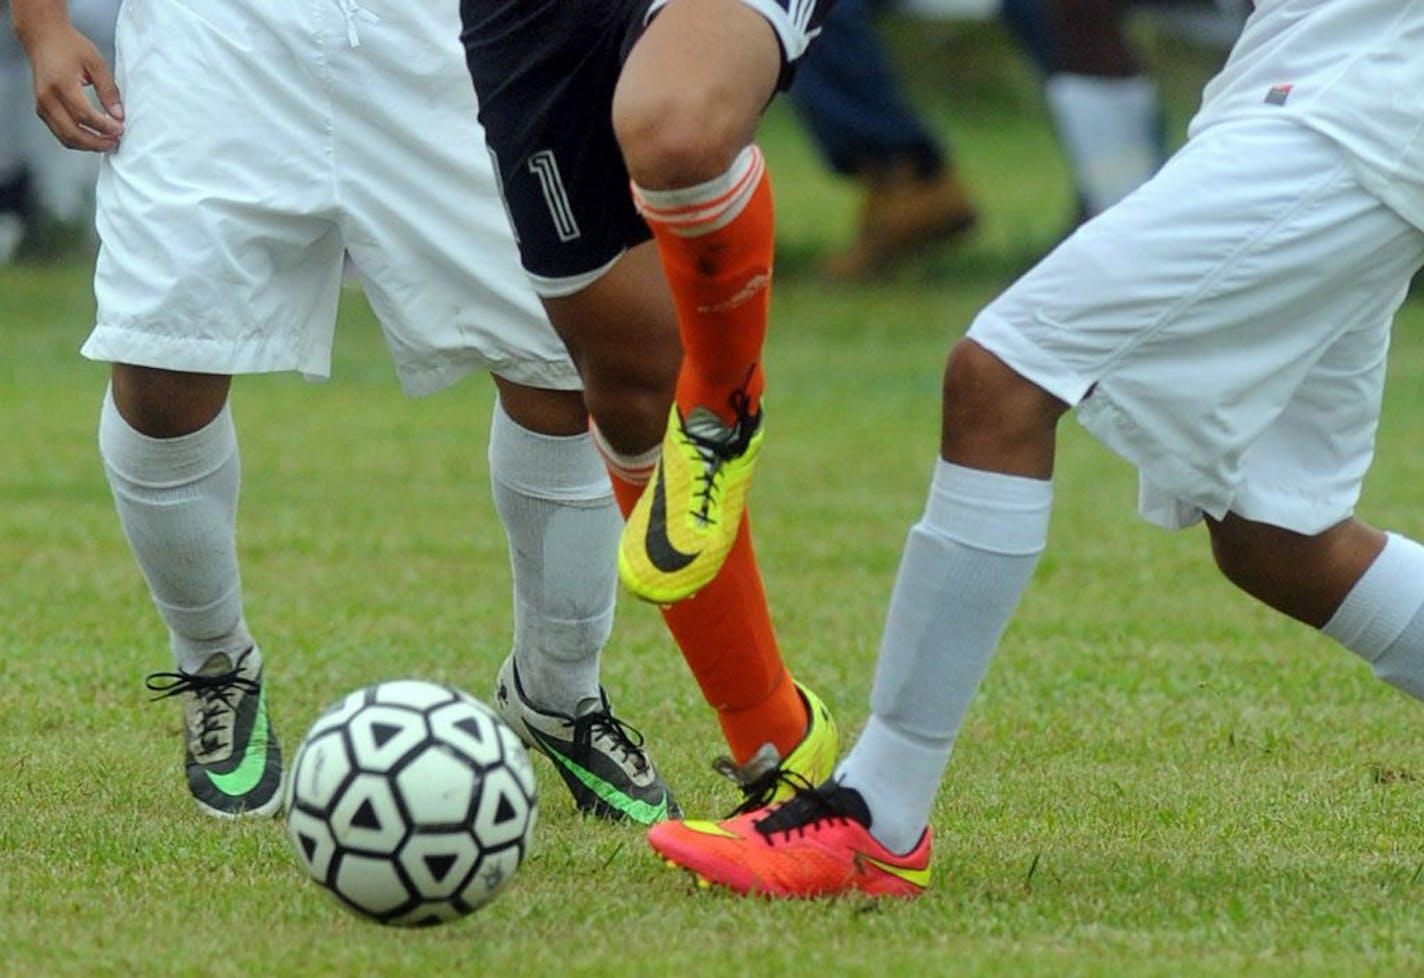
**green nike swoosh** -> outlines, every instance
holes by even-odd
[[[265,701],[265,685],[259,689],[256,718],[251,734],[243,748],[243,755],[237,767],[228,773],[217,773],[204,769],[209,780],[218,790],[231,797],[242,797],[256,788],[265,773],[268,736],[268,719]],[[260,749],[254,750],[253,745],[258,745]]]
[[[665,790],[657,805],[631,797],[597,775],[558,752],[538,730],[527,728],[550,759],[612,808],[623,813],[640,824],[650,824],[667,819],[669,814],[668,796]]]
[[[653,566],[664,573],[671,574],[683,569],[696,559],[700,551],[689,554],[680,551],[672,544],[667,532],[667,512],[665,490],[664,468],[659,464],[653,491],[645,542],[647,555]]]

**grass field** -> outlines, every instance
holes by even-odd
[[[195,814],[183,789],[178,710],[146,701],[142,675],[169,667],[165,637],[115,521],[95,452],[95,421],[105,370],[76,356],[93,312],[86,261],[0,270],[0,950],[0,976],[686,975],[1404,976],[1424,972],[1424,743],[1418,706],[1372,680],[1366,668],[1314,633],[1259,609],[1214,576],[1201,531],[1167,535],[1136,520],[1132,472],[1065,422],[1051,545],[962,734],[937,809],[936,884],[915,904],[774,904],[700,892],[649,856],[640,831],[577,819],[547,764],[538,763],[544,794],[536,851],[505,895],[469,921],[422,932],[385,931],[351,918],[301,878],[279,823],[223,824]],[[787,658],[852,733],[863,723],[876,643],[903,536],[921,508],[936,441],[938,380],[944,352],[980,305],[1060,231],[1071,201],[1029,77],[975,30],[907,32],[922,92],[946,127],[987,215],[979,236],[956,253],[931,255],[875,289],[827,289],[810,273],[820,252],[851,225],[854,196],[819,169],[789,116],[773,111],[765,140],[777,179],[783,254],[770,347],[771,435],[753,494],[763,566]],[[450,681],[484,696],[509,643],[508,572],[483,460],[490,391],[479,379],[423,402],[400,397],[365,303],[353,292],[345,305],[333,382],[316,387],[286,376],[243,379],[234,391],[245,473],[241,535],[249,619],[267,654],[275,720],[290,749],[325,704],[359,685],[408,674]],[[604,667],[619,710],[649,734],[661,767],[693,814],[723,812],[735,799],[707,766],[721,745],[715,725],[652,609],[625,600]],[[1378,461],[1360,510],[1366,519],[1424,536],[1418,487],[1424,483],[1424,305],[1408,303],[1398,326]],[[1179,126],[1206,68],[1201,57],[1169,60],[1172,119]],[[952,82],[925,66],[955,65]]]

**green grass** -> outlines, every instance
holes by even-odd
[[[648,856],[640,831],[576,819],[548,765],[536,852],[507,892],[473,919],[426,932],[388,932],[351,918],[302,879],[278,824],[220,824],[192,812],[179,772],[179,718],[171,704],[148,704],[141,677],[168,664],[164,636],[116,523],[97,460],[94,429],[104,370],[77,357],[92,309],[87,267],[81,262],[0,270],[0,890],[0,975],[796,975],[1406,975],[1424,970],[1423,746],[1417,705],[1370,680],[1367,669],[1314,633],[1257,608],[1214,575],[1200,531],[1165,535],[1136,520],[1132,472],[1065,422],[1051,546],[965,726],[939,802],[934,888],[916,904],[773,904],[699,892]],[[936,441],[938,379],[945,351],[980,306],[1057,233],[1072,208],[1030,78],[976,29],[948,28],[913,37],[919,90],[950,134],[987,215],[982,234],[956,253],[930,255],[875,289],[826,290],[808,272],[821,252],[850,229],[852,191],[820,170],[782,109],[772,112],[765,139],[777,178],[784,256],[769,351],[774,425],[755,491],[761,558],[787,658],[853,733],[863,721],[879,629],[904,533],[921,508]],[[490,392],[479,379],[423,402],[400,398],[370,315],[354,293],[344,307],[334,382],[316,387],[286,376],[242,379],[233,394],[245,469],[241,538],[249,619],[267,651],[276,721],[290,749],[323,705],[354,687],[414,674],[453,681],[483,696],[509,643],[508,572],[483,460]],[[721,812],[734,800],[706,764],[722,748],[715,725],[654,612],[625,600],[604,670],[621,710],[651,735],[661,765],[692,813]],[[1398,326],[1378,461],[1361,508],[1365,517],[1419,537],[1424,408],[1424,306],[1408,304]],[[925,67],[943,54],[952,84]]]

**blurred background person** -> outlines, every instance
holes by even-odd
[[[862,194],[853,241],[831,255],[823,270],[830,279],[850,282],[874,277],[925,246],[955,241],[973,228],[978,216],[970,195],[953,166],[950,144],[908,94],[878,21],[883,15],[952,20],[998,18],[1034,65],[1043,82],[1045,106],[1072,176],[1077,206],[1070,228],[1102,212],[1149,178],[1165,158],[1167,149],[1157,86],[1147,72],[1129,30],[1128,17],[1136,11],[1150,11],[1164,28],[1187,34],[1197,43],[1229,46],[1249,9],[1248,0],[901,0],[838,0],[824,23],[821,35],[801,63],[789,94],[822,159],[835,172],[858,182]]]
[[[952,168],[948,146],[908,96],[877,22],[884,0],[837,0],[824,21],[821,34],[798,65],[796,78],[788,93],[795,111],[806,126],[820,156],[834,172],[860,183],[862,196],[855,240],[829,258],[823,270],[831,279],[851,281],[872,276],[925,244],[953,239],[972,228],[978,215]]]

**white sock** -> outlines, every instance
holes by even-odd
[[[514,586],[514,653],[522,688],[537,706],[577,716],[580,702],[599,699],[599,656],[612,630],[617,583],[616,550],[622,524],[606,472],[589,435],[549,436],[521,428],[496,402],[488,450],[494,501],[507,535]]]
[[[1377,677],[1418,699],[1424,699],[1424,545],[1405,537],[1389,533],[1385,547],[1351,590],[1322,631],[1370,663]]]
[[[871,698],[872,718],[837,772],[837,780],[862,792],[872,815],[872,835],[892,852],[909,852],[923,833],[958,730],[1046,542],[1052,495],[1052,482],[968,469],[941,460],[936,468],[925,513],[910,532],[890,603]]]
[[[1045,96],[1083,204],[1089,216],[1095,216],[1123,198],[1151,177],[1163,161],[1157,91],[1153,81],[1143,76],[1117,78],[1058,73],[1045,81]]]
[[[105,393],[99,428],[100,452],[122,526],[152,594],[157,609],[168,626],[177,665],[187,671],[196,671],[211,653],[225,651],[233,658],[254,644],[244,622],[235,537],[240,477],[240,466],[236,435],[228,405],[203,429],[177,438],[155,439],[137,432],[120,416],[109,390]]]

